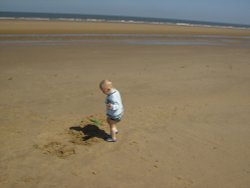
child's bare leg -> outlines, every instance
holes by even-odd
[[[111,136],[113,140],[116,140],[116,131],[117,133],[116,125],[114,124],[112,124],[111,129]]]
[[[116,140],[116,134],[118,131],[116,126],[116,122],[108,118],[107,117],[107,121],[110,127],[110,134],[113,140]]]

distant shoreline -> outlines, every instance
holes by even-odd
[[[22,12],[0,12],[0,20],[20,20],[43,21],[58,21],[81,22],[96,22],[101,23],[99,22],[110,23],[119,23],[138,24],[161,25],[172,25],[179,26],[200,27],[211,28],[209,27],[216,28],[221,28],[246,29],[250,29],[250,25],[244,24],[222,23],[218,22],[198,21],[193,20],[169,19],[163,18],[141,17],[124,16],[104,15],[99,15],[77,14],[73,14],[51,13],[42,13]]]

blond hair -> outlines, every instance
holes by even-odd
[[[102,80],[99,85],[100,89],[104,88],[111,89],[112,87],[112,82],[108,80]]]

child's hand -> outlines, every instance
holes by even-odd
[[[107,110],[108,109],[112,109],[112,104],[110,103],[106,105]]]

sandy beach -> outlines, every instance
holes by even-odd
[[[250,30],[189,27],[164,25],[66,22],[30,21],[9,21],[0,20],[0,34],[124,34],[120,36],[106,35],[47,36],[15,35],[10,36],[0,35],[0,143],[0,187],[37,188],[61,187],[66,188],[142,188],[147,187],[166,188],[250,188],[250,182],[250,96]],[[118,143],[106,143],[103,138],[108,131],[108,126],[105,120],[105,97],[97,87],[101,79],[110,79],[121,93],[125,109],[125,115],[119,126]],[[143,37],[126,34],[152,34],[152,36]],[[154,34],[165,34],[160,37]]]

